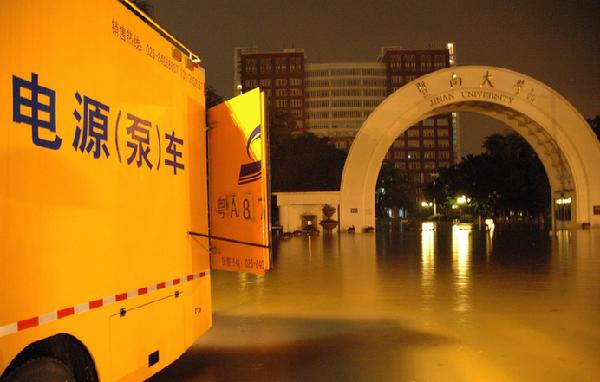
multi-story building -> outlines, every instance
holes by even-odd
[[[432,180],[436,175],[439,168],[448,167],[454,162],[456,145],[453,144],[454,130],[457,129],[456,118],[451,112],[423,120],[411,127],[394,142],[387,155],[387,159],[392,161],[395,167],[407,175],[410,182],[414,185],[415,197],[418,200],[422,198],[422,186]],[[454,51],[454,44],[449,44],[444,47],[416,50],[405,49],[398,47],[382,47],[378,61],[385,65],[387,89],[389,95],[401,87],[425,74],[448,67],[455,62]]]
[[[381,63],[326,63],[324,64],[306,64],[305,91],[306,129],[316,135],[329,137],[336,147],[347,151],[355,136],[364,121],[373,110],[377,106],[387,97],[385,69]]]
[[[297,128],[304,129],[305,121],[305,97],[304,88],[305,58],[303,49],[287,49],[275,52],[260,52],[255,48],[234,48],[234,61],[235,69],[234,73],[235,85],[234,94],[239,94],[259,86],[265,93],[268,105],[273,106],[279,109],[288,111],[296,117]]]
[[[454,43],[450,43],[426,49],[412,50],[399,47],[382,47],[377,62],[359,63],[350,62],[338,63],[306,63],[303,49],[288,49],[276,52],[260,52],[255,48],[236,48],[234,55],[234,84],[237,95],[259,85],[264,90],[271,104],[280,109],[287,110],[296,115],[298,127],[320,136],[326,136],[339,148],[347,151],[364,120],[387,96],[406,84],[425,74],[454,65],[456,61]],[[395,140],[386,157],[411,182],[416,203],[422,200],[422,187],[436,176],[438,169],[449,166],[460,158],[457,117],[455,112],[432,117],[417,123]]]

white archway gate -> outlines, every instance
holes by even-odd
[[[536,152],[544,165],[551,188],[553,203],[559,198],[571,198],[572,220],[569,226],[589,225],[600,228],[600,144],[586,121],[570,103],[549,87],[525,75],[506,69],[482,66],[464,66],[440,70],[421,77],[399,89],[382,102],[371,114],[356,135],[343,170],[341,189],[341,228],[355,227],[358,231],[375,224],[375,184],[382,162],[389,148],[397,137],[417,122],[437,114],[464,111],[481,113],[504,122],[525,138]]]

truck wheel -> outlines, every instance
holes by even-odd
[[[32,359],[26,362],[9,374],[3,382],[76,382],[74,375],[70,368],[55,358],[42,357]]]

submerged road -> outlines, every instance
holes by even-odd
[[[492,233],[449,226],[430,231],[383,224],[376,234],[343,234],[312,238],[298,237],[277,244],[273,269],[264,277],[215,271],[213,277],[213,328],[176,362],[152,378],[151,382],[168,381],[600,381],[600,230],[562,231],[554,235],[524,228],[516,229],[498,228]]]

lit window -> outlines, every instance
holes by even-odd
[[[407,132],[407,136],[410,138],[419,137],[419,130],[414,128],[410,128]]]
[[[423,136],[426,137],[434,137],[434,129],[423,129]]]
[[[415,160],[420,158],[420,152],[418,151],[408,151],[407,156],[408,159],[411,160]]]

